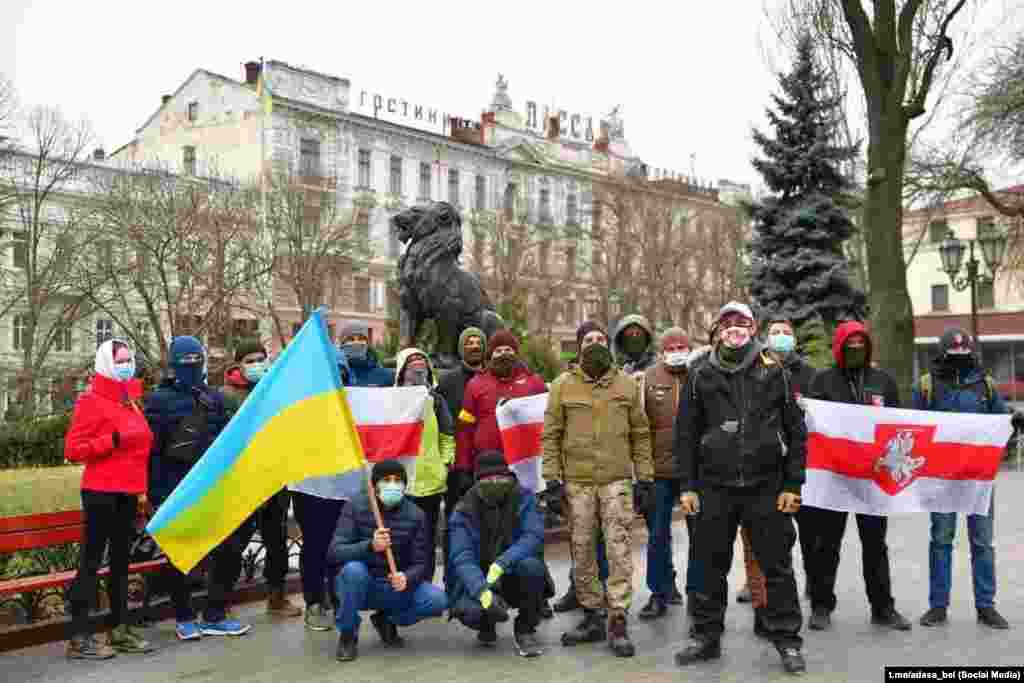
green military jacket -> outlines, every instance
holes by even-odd
[[[579,368],[562,374],[551,384],[544,420],[543,436],[543,472],[545,479],[597,485],[632,479],[651,481],[654,477],[649,423],[642,404],[638,383],[618,368],[613,367],[600,380],[592,380]]]

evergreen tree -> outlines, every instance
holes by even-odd
[[[766,111],[774,135],[770,137],[755,129],[753,136],[764,157],[753,162],[773,196],[748,207],[754,222],[751,245],[751,294],[759,311],[791,318],[798,327],[819,317],[829,332],[839,320],[864,317],[865,296],[850,283],[848,265],[841,246],[857,231],[845,209],[851,184],[839,172],[840,163],[858,155],[857,147],[837,147],[835,133],[838,100],[825,96],[825,74],[814,64],[812,40],[807,35],[798,43],[793,71],[779,76],[782,94],[771,96],[776,109]]]

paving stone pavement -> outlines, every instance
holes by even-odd
[[[258,603],[241,607],[236,612],[255,626],[249,635],[236,639],[212,638],[182,644],[174,639],[173,622],[163,622],[148,631],[160,650],[146,656],[121,656],[106,662],[70,662],[63,658],[63,642],[0,655],[0,681],[137,683],[217,681],[310,683],[327,681],[493,683],[512,681],[575,683],[631,682],[788,680],[771,645],[753,637],[750,608],[730,602],[722,660],[680,670],[672,660],[690,626],[681,608],[674,607],[667,618],[648,624],[631,619],[630,631],[638,650],[633,659],[616,659],[604,643],[567,649],[560,646],[558,637],[578,616],[562,615],[542,624],[538,633],[548,652],[541,658],[529,660],[514,656],[509,624],[499,626],[499,647],[489,651],[476,646],[475,633],[440,618],[402,630],[408,645],[402,650],[383,649],[365,618],[357,662],[343,664],[334,660],[337,633],[312,633],[304,630],[302,620],[271,621]],[[976,624],[971,587],[969,551],[964,520],[960,521],[955,547],[954,582],[949,626],[927,630],[916,621],[927,608],[928,574],[928,515],[903,516],[890,519],[889,541],[897,608],[915,623],[911,633],[886,632],[871,625],[861,574],[861,561],[855,523],[848,524],[838,582],[839,603],[830,632],[804,632],[809,681],[882,681],[884,665],[1024,665],[1024,582],[1014,578],[1024,565],[1024,472],[1001,472],[996,494],[997,606],[1015,628],[998,633]],[[645,534],[636,537],[636,613],[649,597],[643,579]],[[567,546],[563,543],[548,548],[548,557],[561,592],[567,580]],[[674,555],[680,574],[685,566],[687,538],[681,523],[675,523]],[[729,585],[734,593],[744,581],[739,543]],[[802,571],[798,569],[798,584],[803,587]]]

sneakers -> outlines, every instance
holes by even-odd
[[[477,640],[480,645],[487,647],[491,647],[495,646],[497,639],[496,627],[494,623],[490,621],[485,621],[481,626],[477,636]]]
[[[739,603],[752,603],[752,597],[751,590],[748,583],[742,588],[737,595],[736,600]]]
[[[721,658],[721,645],[719,640],[706,640],[694,638],[686,648],[675,655],[675,661],[678,666],[685,666],[703,661]]]
[[[286,618],[292,618],[302,615],[303,611],[300,607],[292,603],[286,595],[283,589],[277,589],[275,588],[270,590],[267,602],[267,612],[272,616]]]
[[[602,616],[598,610],[585,609],[583,618],[574,629],[562,634],[561,641],[563,646],[574,646],[578,644],[603,641],[607,638],[606,625]]]
[[[554,612],[561,613],[575,611],[581,607],[576,595],[575,586],[572,582],[565,595],[556,602],[553,606]]]
[[[186,622],[177,622],[175,629],[176,633],[178,639],[183,641],[194,640],[199,640],[202,634],[199,625],[194,621],[188,621]]]
[[[312,631],[323,632],[331,630],[334,625],[334,618],[329,608],[321,604],[307,605],[304,619],[305,627]]]
[[[806,672],[806,664],[801,652],[798,648],[783,648],[779,650],[782,664],[784,671],[791,674],[801,674]]]
[[[831,624],[830,611],[825,608],[819,607],[813,609],[812,615],[808,621],[808,629],[815,630],[821,631],[830,629]]]
[[[129,626],[124,623],[112,629],[110,636],[110,645],[117,651],[123,653],[135,653],[139,654],[151,652],[154,648],[150,643],[138,634]]]
[[[199,626],[199,630],[203,636],[240,636],[249,632],[252,626],[248,624],[244,624],[234,619],[226,618],[217,622],[202,622]]]
[[[874,613],[871,620],[872,624],[883,626],[896,630],[905,631],[909,631],[912,627],[911,623],[896,610],[894,608],[890,608],[884,612]]]
[[[665,616],[668,610],[666,602],[656,596],[652,595],[647,604],[639,613],[638,616],[641,620],[651,620]]]
[[[404,639],[398,634],[398,630],[396,625],[389,621],[383,613],[378,611],[371,616],[371,622],[378,633],[381,640],[384,644],[390,647],[402,647],[404,644]]]
[[[978,623],[982,624],[994,629],[1003,630],[1009,629],[1009,624],[994,607],[977,608],[977,617]]]
[[[520,656],[530,658],[539,656],[543,654],[543,650],[534,632],[514,632],[513,639],[517,651]]]
[[[635,654],[635,648],[628,635],[626,620],[625,615],[618,615],[610,618],[608,625],[608,630],[609,646],[613,653],[618,657],[633,657]]]
[[[346,662],[355,660],[358,655],[358,639],[356,635],[352,633],[340,633],[336,651],[336,660]]]
[[[116,654],[115,650],[105,643],[98,641],[93,635],[82,635],[80,636],[74,636],[68,643],[66,651],[66,656],[70,659],[103,660],[113,658]]]

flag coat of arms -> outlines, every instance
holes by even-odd
[[[802,490],[803,505],[835,510],[880,515],[917,512],[959,512],[973,514],[988,514],[993,484],[1007,443],[1012,433],[1010,416],[955,413],[871,407],[805,399],[808,445],[806,480]]]
[[[541,438],[548,393],[519,398],[511,399],[498,406],[496,413],[505,459],[522,486],[534,492],[543,491],[544,483],[542,476],[542,443]]]

